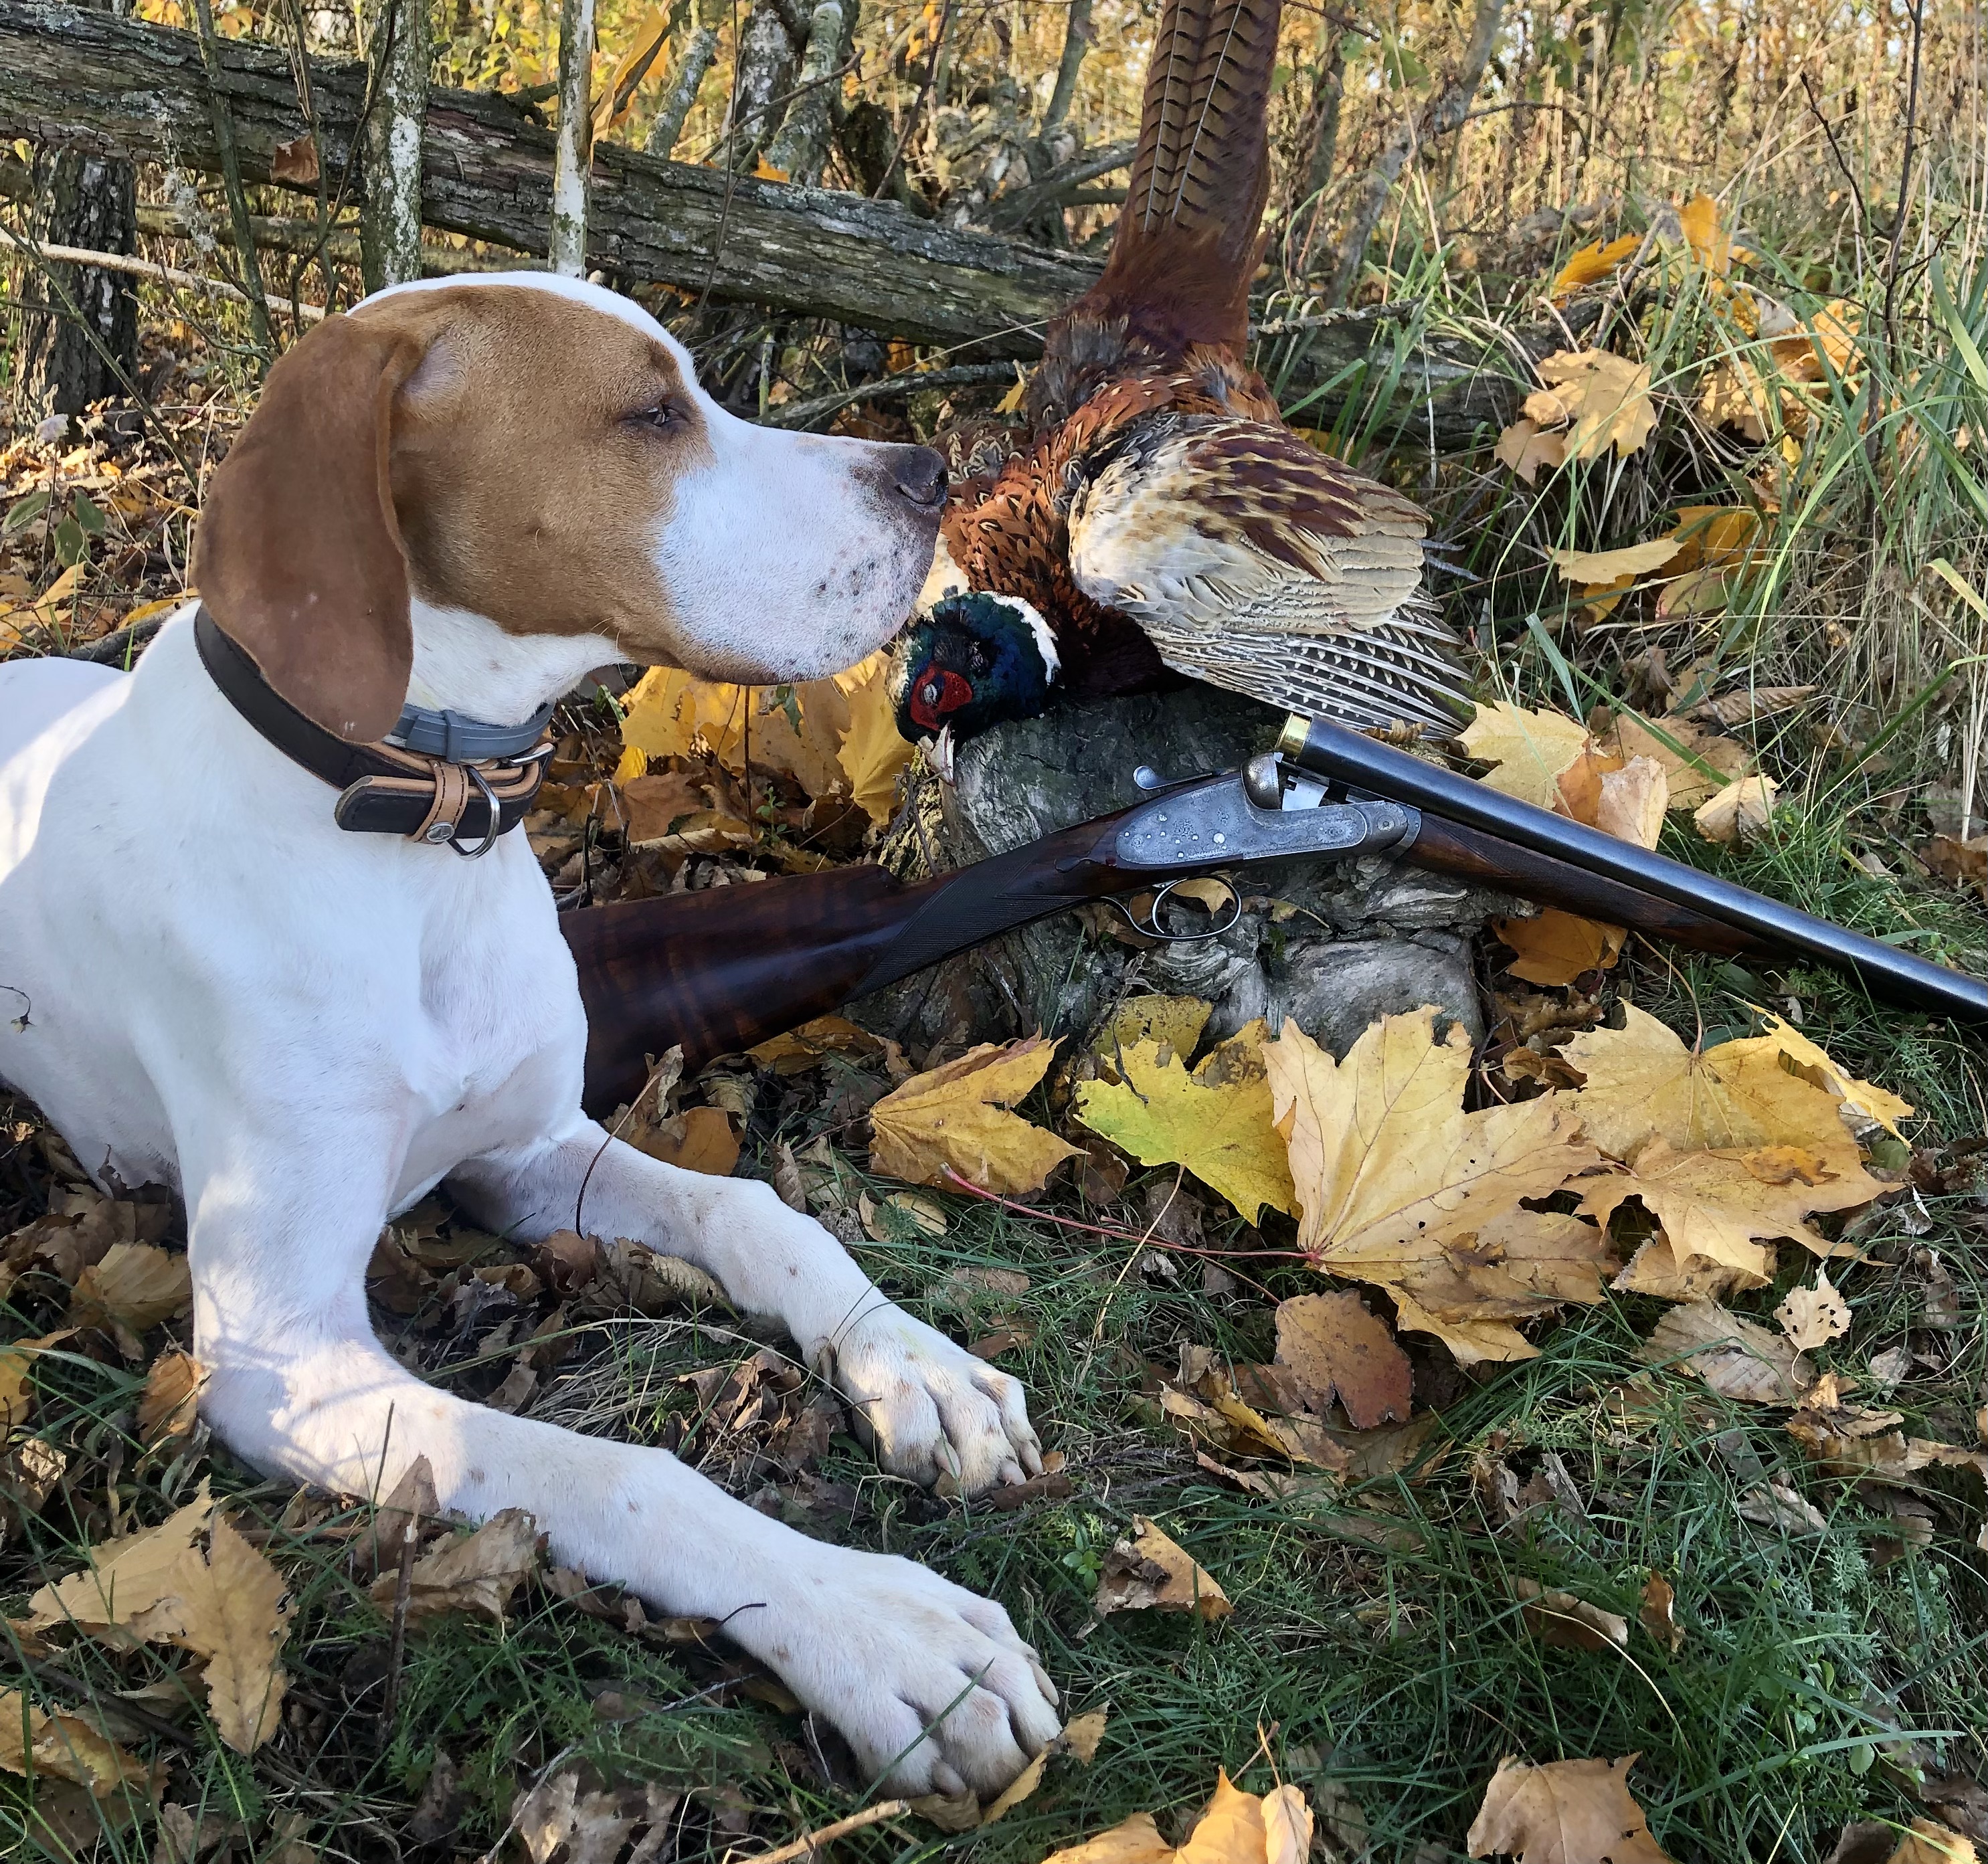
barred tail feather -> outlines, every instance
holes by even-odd
[[[1258,228],[1269,186],[1266,116],[1281,15],[1281,0],[1166,0],[1148,71],[1138,147],[1109,263],[1086,303],[1129,319],[1175,346],[1202,342],[1239,347],[1246,336],[1247,289],[1260,251]]]

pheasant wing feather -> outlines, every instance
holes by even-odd
[[[1408,499],[1344,467],[1281,427],[1225,418],[1168,417],[1141,424],[1082,488],[1070,512],[1070,560],[1077,585],[1096,601],[1132,616],[1173,670],[1283,707],[1382,726],[1401,721],[1450,728],[1462,684],[1445,650],[1454,643],[1420,593],[1425,515]]]

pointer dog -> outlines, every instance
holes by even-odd
[[[867,1422],[887,1469],[974,1491],[1041,1470],[1020,1387],[890,1303],[826,1231],[758,1184],[682,1172],[612,1140],[580,1110],[585,1021],[551,896],[522,835],[502,835],[479,859],[475,788],[499,768],[407,758],[432,805],[392,832],[347,832],[339,791],[272,741],[217,685],[219,650],[335,753],[406,731],[405,704],[502,726],[526,720],[597,665],[631,659],[759,684],[820,676],[854,664],[900,625],[931,562],[946,475],[927,450],[776,434],[733,420],[698,389],[687,353],[631,302],[578,282],[516,275],[394,289],[320,326],[272,370],[259,408],[209,488],[193,568],[211,625],[177,614],[130,674],[59,659],[0,667],[0,980],[28,998],[25,1026],[0,1021],[0,1076],[35,1099],[104,1186],[169,1184],[187,1206],[202,1411],[222,1440],[257,1468],[352,1494],[385,1494],[424,1456],[443,1505],[477,1518],[512,1505],[532,1511],[560,1560],[674,1612],[717,1617],[899,1791],[999,1789],[1057,1731],[1054,1688],[1002,1609],[908,1562],[816,1543],[745,1507],[660,1450],[597,1440],[466,1403],[421,1383],[387,1355],[368,1325],[363,1274],[383,1221],[441,1184],[485,1226],[527,1241],[572,1225],[688,1257],[746,1310],[776,1316]]]

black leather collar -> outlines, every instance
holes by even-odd
[[[537,794],[549,746],[541,741],[551,706],[522,725],[505,728],[412,706],[404,711],[394,734],[407,734],[408,743],[350,744],[308,718],[269,687],[251,657],[201,608],[195,616],[195,640],[202,663],[223,695],[267,742],[339,792],[333,812],[340,828],[352,832],[393,834],[435,846],[447,843],[461,854],[479,856],[523,818]]]

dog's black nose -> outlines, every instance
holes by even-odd
[[[895,488],[910,504],[922,511],[935,510],[944,503],[948,485],[948,470],[943,458],[931,448],[904,445],[894,449],[891,464]]]

